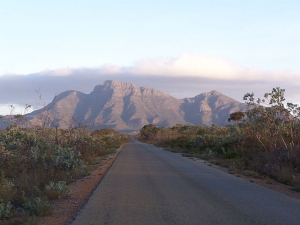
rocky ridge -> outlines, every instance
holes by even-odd
[[[32,125],[40,125],[44,124],[61,128],[65,128],[83,125],[88,125],[91,129],[112,128],[119,131],[128,132],[137,131],[147,124],[153,124],[168,127],[178,124],[196,124],[209,126],[213,124],[224,125],[228,124],[227,120],[230,113],[238,111],[246,111],[247,105],[222,94],[217,91],[213,91],[200,94],[192,98],[177,99],[167,94],[155,89],[144,87],[139,87],[131,83],[108,80],[101,85],[97,85],[90,94],[85,94],[81,92],[73,90],[63,92],[56,96],[51,103],[43,109],[38,110],[26,115],[27,121],[26,123]]]

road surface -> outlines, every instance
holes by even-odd
[[[167,151],[137,141],[132,139],[122,150],[116,160],[86,204],[71,225],[102,225],[106,224],[115,225],[203,225],[209,224],[234,225],[278,224],[291,225],[300,225],[300,201],[213,168],[206,165],[200,160],[195,161]]]

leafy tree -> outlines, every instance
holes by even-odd
[[[146,139],[150,139],[154,137],[155,137],[159,130],[159,128],[158,128],[153,124],[147,124],[149,125],[145,125],[140,131],[140,134],[141,138]]]
[[[246,115],[244,112],[238,111],[240,112],[237,112],[231,113],[229,119],[228,117],[228,122],[235,121],[240,121],[247,116]]]

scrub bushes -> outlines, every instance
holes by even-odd
[[[72,128],[65,130],[46,127],[41,127],[23,128],[14,123],[4,131],[0,132],[0,219],[7,219],[13,216],[20,217],[27,215],[44,216],[51,214],[51,206],[49,200],[58,199],[69,195],[70,193],[67,184],[87,174],[87,167],[95,163],[101,157],[111,152],[128,140],[128,136],[112,131],[108,132],[102,131],[96,131],[92,132],[83,128]]]
[[[284,95],[285,90],[278,87],[272,89],[271,93],[266,93],[262,99],[255,99],[253,93],[248,93],[244,95],[244,100],[249,106],[249,110],[245,112],[237,112],[230,114],[228,126],[220,127],[213,125],[210,127],[206,127],[187,125],[179,125],[169,128],[157,127],[152,124],[147,125],[142,128],[138,137],[140,140],[156,144],[172,151],[180,152],[187,156],[199,157],[230,168],[235,171],[251,171],[262,176],[267,176],[280,182],[293,186],[294,190],[298,191],[300,186],[300,115],[300,108],[297,104],[289,103],[284,104],[285,100]]]

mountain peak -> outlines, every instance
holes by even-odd
[[[106,80],[105,82],[104,80],[103,86],[108,87],[112,87],[110,88],[125,86],[123,87],[135,86],[137,86],[133,84],[128,82],[124,82],[113,80]]]
[[[223,95],[223,94],[215,90],[213,90],[209,92],[205,92],[198,95],[196,96],[201,96],[199,95],[203,96],[201,95],[208,96],[216,96]]]
[[[105,82],[104,80],[103,86],[112,87],[117,86],[121,86],[127,83],[123,82],[122,82],[114,80],[106,80]]]
[[[75,127],[76,125],[75,117],[81,125],[89,125],[93,124],[93,129],[100,129],[106,127],[126,132],[131,131],[137,131],[147,124],[154,124],[157,126],[162,126],[169,127],[178,124],[191,124],[208,125],[217,124],[226,126],[230,113],[238,111],[245,111],[247,106],[228,97],[215,90],[200,94],[192,98],[177,99],[161,91],[145,87],[139,87],[131,83],[112,80],[105,80],[102,85],[97,85],[90,94],[85,94],[75,91],[67,91],[60,94],[51,103],[46,106],[51,118],[60,124],[56,124],[60,128],[65,128],[70,126],[70,120]],[[42,118],[43,110],[38,110],[28,115],[28,121],[32,124],[38,124],[39,118]]]
[[[223,94],[215,90],[210,91],[212,92],[208,92],[212,95],[221,95]]]

